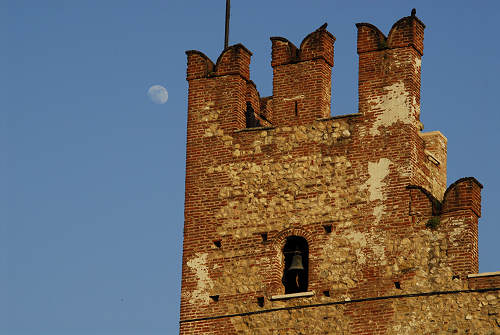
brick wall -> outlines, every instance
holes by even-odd
[[[187,79],[189,83],[184,239],[181,304],[181,334],[321,334],[332,332],[351,334],[426,333],[402,331],[411,322],[421,329],[436,329],[420,316],[451,301],[471,306],[485,299],[484,292],[463,292],[467,274],[477,272],[477,226],[480,215],[480,184],[473,178],[460,179],[446,190],[446,138],[439,133],[423,133],[420,121],[420,66],[423,53],[423,23],[413,15],[396,21],[387,38],[372,24],[358,23],[359,85],[359,112],[348,115],[330,117],[331,77],[334,37],[323,26],[305,37],[299,49],[283,37],[272,37],[273,97],[261,98],[249,73],[251,52],[240,44],[225,49],[215,64],[199,51],[188,51]],[[282,300],[272,298],[283,294],[284,246],[288,236],[302,236],[308,243],[308,296]],[[461,322],[448,312],[436,317],[436,322],[454,322],[458,326],[489,314],[485,308]],[[248,102],[263,127],[244,128]],[[495,322],[489,315],[483,323],[470,323],[470,329]],[[428,292],[446,292],[443,296]]]

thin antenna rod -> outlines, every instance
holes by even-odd
[[[226,0],[226,7],[225,26],[225,32],[224,49],[225,49],[228,47],[229,31],[230,10],[230,0]]]

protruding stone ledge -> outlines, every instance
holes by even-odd
[[[467,275],[467,279],[469,288],[474,289],[482,289],[495,288],[500,291],[500,271],[496,272],[487,272],[475,274],[471,274]]]
[[[361,113],[355,113],[351,114],[337,115],[325,118],[319,118],[315,120],[317,121],[326,121],[338,119],[353,117],[358,117],[364,115]]]
[[[277,295],[271,296],[270,300],[285,300],[294,298],[309,297],[310,297],[316,294],[315,293],[314,291],[306,291],[308,292],[290,293],[292,294]]]
[[[277,127],[272,127],[267,126],[263,127],[258,127],[246,128],[234,130],[234,133],[246,132],[257,131],[268,130],[272,130],[276,128]]]
[[[436,136],[440,137],[445,141],[447,142],[447,138],[439,131],[429,131],[427,132],[420,132],[418,133],[420,137],[436,137]]]
[[[495,271],[497,272],[487,272],[475,274],[470,274],[466,276],[469,278],[487,277],[492,276],[500,276],[500,271]]]

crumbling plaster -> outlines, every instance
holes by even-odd
[[[420,106],[415,97],[411,95],[409,91],[402,80],[384,88],[385,94],[373,98],[368,102],[370,106],[369,112],[375,112],[376,118],[369,131],[372,136],[378,135],[380,134],[379,127],[387,127],[399,122],[406,124],[416,124],[420,114]]]
[[[208,304],[210,301],[210,289],[212,289],[214,285],[212,280],[209,275],[209,270],[207,264],[208,253],[199,253],[188,261],[187,265],[190,269],[195,274],[196,278],[196,288],[191,294],[188,301],[192,304]]]

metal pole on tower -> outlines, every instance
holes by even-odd
[[[228,46],[229,34],[229,29],[230,11],[230,0],[226,0],[226,7],[225,26],[225,33],[224,48],[225,50]]]

